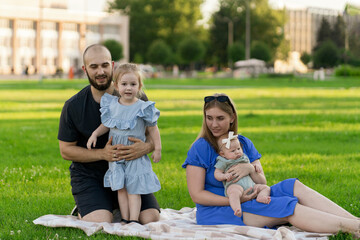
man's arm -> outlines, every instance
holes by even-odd
[[[86,148],[81,147],[77,146],[77,142],[66,142],[59,140],[59,145],[61,156],[66,160],[77,162],[87,163],[88,162],[93,162],[101,160],[112,161],[116,161],[120,160],[116,154],[116,146],[111,146],[112,139],[111,137],[103,149],[93,149],[89,150]]]
[[[154,150],[154,145],[153,141],[149,136],[146,140],[146,142],[144,142],[137,138],[131,137],[127,138],[134,143],[130,145],[122,145],[118,144],[113,147],[117,148],[116,153],[119,159],[132,160],[139,158],[142,156],[151,152]]]

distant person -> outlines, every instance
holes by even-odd
[[[304,185],[297,179],[288,179],[271,186],[271,201],[266,205],[255,200],[256,192],[248,194],[252,189],[245,190],[241,198],[242,217],[237,217],[229,204],[229,198],[225,197],[223,184],[215,179],[214,174],[218,148],[218,138],[231,131],[237,134],[238,116],[232,100],[226,94],[215,94],[204,98],[203,113],[203,122],[200,134],[192,145],[182,166],[186,169],[187,184],[189,193],[197,208],[196,215],[197,224],[202,225],[230,224],[269,228],[288,223],[305,231],[324,233],[336,233],[340,231],[355,234],[356,238],[360,238],[360,219],[354,216],[324,196]],[[251,140],[239,134],[237,138],[241,142],[244,153],[250,158],[250,163],[240,163],[230,168],[227,172],[232,175],[230,181],[237,181],[248,174],[257,183],[266,184],[266,179],[260,163],[261,154],[257,150]],[[262,171],[254,171],[257,167]]]
[[[70,175],[71,179],[72,193],[76,203],[80,219],[87,221],[98,222],[113,222],[113,210],[119,208],[117,194],[110,189],[104,187],[104,176],[108,169],[108,162],[118,161],[124,159],[128,161],[138,158],[153,151],[154,145],[150,137],[144,142],[138,138],[129,137],[129,141],[133,141],[133,145],[122,145],[120,144],[112,145],[112,138],[108,139],[108,134],[105,134],[98,138],[95,148],[88,150],[87,145],[88,139],[101,123],[100,114],[100,99],[106,93],[113,95],[119,96],[112,81],[113,69],[114,63],[111,59],[110,51],[104,46],[97,43],[86,48],[83,55],[83,60],[84,64],[83,69],[87,76],[90,84],[65,102],[61,115],[58,135],[60,152],[62,157],[67,160],[73,161],[70,167]],[[160,208],[154,194],[149,194],[141,195],[141,206],[139,222],[143,224],[159,220],[160,214]],[[143,99],[147,100],[145,95]]]
[[[151,157],[155,163],[159,162],[161,158],[161,142],[159,130],[156,124],[160,113],[154,106],[155,102],[140,100],[143,83],[140,70],[135,64],[127,63],[119,65],[115,70],[114,75],[115,87],[118,91],[121,97],[114,96],[106,93],[101,97],[100,108],[102,124],[93,132],[87,143],[87,148],[96,147],[97,138],[110,131],[109,136],[115,144],[129,145],[133,143],[127,139],[131,136],[146,141],[145,131],[147,130],[155,145],[155,149]],[[112,191],[117,191],[121,215],[123,223],[138,222],[141,205],[141,199],[140,194],[149,194],[160,190],[160,183],[156,175],[152,170],[151,161],[146,154],[132,161],[121,160],[114,162],[109,162],[109,168],[106,173],[104,179],[104,183],[105,187],[111,187]]]
[[[216,160],[215,169],[214,175],[217,180],[223,182],[225,190],[225,196],[229,197],[229,203],[231,207],[234,211],[234,215],[241,217],[242,213],[241,208],[241,203],[240,199],[244,193],[244,191],[250,188],[253,188],[257,195],[256,200],[261,203],[267,204],[271,201],[270,192],[270,187],[264,184],[257,184],[251,179],[250,175],[245,176],[236,182],[232,181],[232,174],[227,172],[231,167],[240,163],[250,163],[249,159],[243,151],[240,143],[236,135],[232,135],[235,133],[231,131],[229,133],[225,134],[218,139],[218,143],[219,155]],[[255,171],[259,173],[261,172],[261,169],[257,168],[255,164]],[[252,191],[248,192],[252,194]]]

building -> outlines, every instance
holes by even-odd
[[[97,12],[77,11],[68,9],[66,4],[61,0],[1,0],[0,13],[0,74],[22,74],[25,70],[30,73],[35,73],[45,75],[50,75],[59,71],[68,72],[70,68],[79,69],[82,64],[82,54],[87,45],[101,42],[107,39],[114,39],[118,41],[122,44],[124,51],[124,61],[129,61],[129,17],[116,14],[111,14],[104,12]]]
[[[285,38],[289,41],[290,45],[290,52],[296,52],[300,53],[306,52],[310,54],[315,46],[317,42],[316,41],[318,31],[321,25],[321,22],[323,18],[327,19],[331,26],[337,21],[337,16],[342,14],[341,12],[334,10],[315,8],[307,8],[305,9],[297,9],[292,10],[288,9],[286,10],[288,17],[287,21],[284,28]]]

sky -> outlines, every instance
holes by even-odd
[[[288,8],[296,8],[317,7],[322,8],[339,10],[343,10],[346,3],[350,3],[355,5],[360,6],[360,0],[268,0],[274,7],[281,8],[285,5]],[[68,5],[70,9],[84,10],[85,7],[89,11],[99,11],[104,10],[107,5],[106,2],[108,0],[79,0],[81,1],[68,0]],[[208,16],[212,12],[217,10],[218,6],[218,0],[207,0],[201,7],[204,14]]]

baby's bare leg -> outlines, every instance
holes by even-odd
[[[235,184],[231,184],[227,189],[227,195],[228,195],[231,208],[234,210],[234,215],[241,217],[242,214],[241,207],[240,197],[242,196],[244,190],[243,189],[240,185]]]
[[[254,187],[255,191],[259,192],[258,193],[256,200],[259,202],[266,204],[269,204],[271,200],[270,193],[270,187],[266,185],[262,184],[256,184]]]

